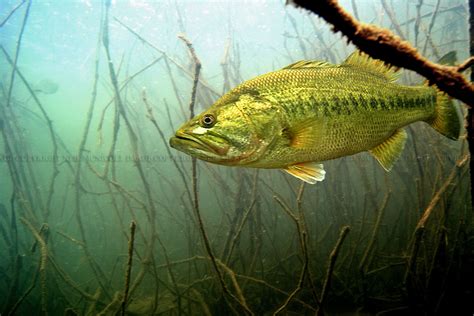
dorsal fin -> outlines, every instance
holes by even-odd
[[[335,66],[327,62],[311,60],[303,60],[296,62],[287,66],[281,69],[293,69],[312,68],[321,68]]]
[[[345,61],[340,66],[348,66],[360,68],[382,76],[390,81],[394,81],[398,79],[398,70],[380,60],[371,58],[370,56],[358,50],[349,55]]]

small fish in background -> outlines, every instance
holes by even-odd
[[[417,121],[424,121],[444,136],[456,140],[460,132],[460,118],[452,101],[443,93],[428,85],[406,86],[395,83],[397,72],[379,60],[373,59],[357,50],[340,65],[317,61],[299,61],[280,70],[268,73],[242,83],[223,96],[208,109],[181,126],[170,140],[171,147],[200,159],[221,165],[281,169],[306,182],[313,184],[325,178],[325,171],[321,162],[366,151],[370,152],[388,172],[401,154],[408,136],[403,127]],[[456,57],[451,53],[442,58],[443,62]]]
[[[34,92],[39,93],[48,94],[53,94],[57,92],[59,88],[59,85],[55,82],[49,79],[44,79],[37,82],[38,83],[32,85],[32,88]]]

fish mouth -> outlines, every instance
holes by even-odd
[[[181,131],[177,131],[174,137],[170,138],[170,145],[171,147],[189,154],[193,155],[201,156],[206,153],[218,156],[226,155],[229,149],[229,146],[220,142],[214,141],[208,139],[204,140],[197,137]]]

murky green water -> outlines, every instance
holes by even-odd
[[[110,315],[119,313],[133,315],[209,315],[252,314],[260,315],[353,314],[452,314],[456,307],[469,316],[472,312],[473,228],[466,140],[450,141],[423,123],[411,124],[404,153],[389,174],[367,153],[325,162],[326,180],[312,186],[279,171],[223,167],[198,161],[194,185],[191,158],[169,147],[168,141],[178,126],[188,119],[195,65],[181,34],[191,42],[202,65],[195,102],[196,113],[208,107],[222,94],[243,81],[305,58],[339,63],[355,49],[339,34],[334,34],[324,20],[278,1],[112,1],[109,7],[99,0],[25,1],[3,0],[0,4],[0,144],[0,315]],[[341,1],[343,7],[362,21],[387,27],[417,47],[427,57],[434,60],[455,49],[460,62],[468,57],[469,42],[467,0],[385,1]],[[424,80],[412,72],[403,71],[400,81],[406,84],[419,84]],[[465,106],[458,104],[460,113],[465,113]]]

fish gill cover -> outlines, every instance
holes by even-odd
[[[466,114],[466,106],[449,98],[415,73],[401,68],[395,84],[393,68],[353,52],[357,50],[320,17],[277,1],[152,1],[138,0],[28,1],[3,0],[0,9],[0,280],[0,315],[46,314],[89,315],[111,315],[344,314],[472,314],[473,230],[466,131],[455,124]],[[340,1],[340,5],[359,21],[387,28],[434,63],[453,50],[460,64],[469,57],[468,9],[466,0],[372,1]],[[234,161],[221,166],[194,159],[197,151],[204,160],[234,153]],[[231,167],[257,151],[265,161],[253,160],[255,168]],[[276,152],[243,149],[242,145],[282,145]],[[284,156],[289,146],[309,156]],[[271,84],[258,86],[251,78],[270,78]],[[352,136],[363,137],[365,146],[348,141]],[[296,177],[271,168],[283,168]],[[341,152],[330,151],[342,143]]]

